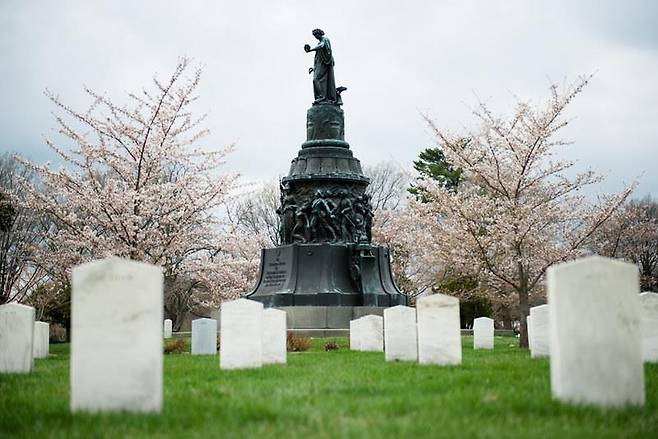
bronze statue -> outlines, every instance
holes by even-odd
[[[290,195],[287,195],[282,203],[282,206],[276,211],[280,218],[280,227],[279,234],[281,243],[285,244],[292,242],[292,231],[295,224],[297,207],[294,196]]]
[[[334,213],[336,206],[324,191],[320,190],[316,190],[311,206],[311,218],[309,223],[311,235],[313,238],[314,242],[321,242],[326,239],[330,242],[336,242],[338,239],[338,235],[334,227],[335,217]]]
[[[371,205],[370,201],[371,199],[370,195],[364,193],[362,196],[362,200],[364,217],[364,223],[367,242],[371,242],[372,236],[372,226],[374,214]]]
[[[354,204],[354,223],[355,225],[352,238],[353,242],[358,243],[364,242],[366,240],[365,219],[365,210],[359,198]]]
[[[347,190],[341,189],[338,193],[338,201],[336,209],[339,222],[338,226],[341,236],[341,240],[345,242],[350,242],[353,238],[354,222],[352,218],[354,212],[352,201]]]
[[[309,73],[313,73],[313,83],[315,99],[314,104],[330,103],[334,104],[338,104],[340,96],[336,89],[334,73],[334,60],[330,42],[321,29],[316,29],[312,31],[313,36],[319,41],[318,45],[312,48],[307,44],[303,47],[307,53],[315,50],[314,67],[309,69]],[[345,89],[341,87],[341,92]]]
[[[310,226],[309,222],[310,220],[309,216],[311,208],[310,202],[305,202],[298,208],[295,214],[295,224],[292,229],[291,234],[291,242],[298,242],[305,243],[309,241],[309,230]]]

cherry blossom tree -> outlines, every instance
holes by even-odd
[[[406,207],[401,207],[397,209],[381,209],[375,212],[374,222],[372,232],[374,244],[388,247],[390,251],[392,270],[397,286],[411,299],[424,293],[442,280],[449,271],[444,263],[440,258],[441,254],[437,246],[440,242],[429,237],[429,230],[435,229],[435,221],[426,216],[420,216],[417,211]]]
[[[429,217],[419,215],[418,210],[409,208],[411,195],[416,196],[417,191],[413,190],[410,182],[421,178],[391,162],[382,162],[372,166],[366,166],[363,171],[371,180],[367,191],[372,197],[372,203],[375,214],[372,232],[374,244],[388,247],[390,251],[392,269],[397,286],[407,295],[412,303],[416,297],[435,290],[437,286],[460,277],[441,257],[441,253],[436,247],[438,241],[428,238],[429,231],[436,229],[436,221]],[[467,297],[473,290],[458,291],[460,297]],[[421,153],[421,157],[426,157],[427,153]]]
[[[36,251],[43,241],[47,224],[23,205],[24,195],[18,181],[33,180],[33,174],[13,157],[9,155],[2,155],[0,159],[0,304],[11,302],[24,302],[30,292],[40,285],[45,280],[45,274],[36,260]]]
[[[434,258],[438,254],[432,246],[433,242],[423,241],[425,234],[424,227],[434,225],[426,223],[426,218],[419,217],[416,212],[408,208],[409,190],[412,173],[389,161],[365,167],[364,172],[370,179],[370,183],[366,191],[371,197],[374,214],[374,219],[372,231],[373,244],[388,247],[390,251],[392,272],[397,285],[411,300],[429,290],[438,282],[445,277],[445,265]]]
[[[280,220],[277,210],[281,204],[279,182],[275,181],[267,181],[259,183],[253,183],[242,192],[234,196],[227,205],[227,215],[231,224],[241,233],[248,235],[266,236],[268,240],[268,246],[278,246],[281,240],[279,232]]]
[[[584,77],[564,89],[557,86],[550,86],[550,98],[542,104],[534,106],[526,102],[519,102],[513,115],[508,119],[497,116],[482,102],[474,112],[479,123],[476,128],[457,137],[440,128],[431,119],[427,119],[436,136],[436,141],[450,163],[462,170],[463,181],[458,191],[452,191],[437,182],[427,180],[421,185],[428,202],[412,204],[419,216],[433,219],[435,228],[426,231],[427,239],[434,238],[438,243],[435,247],[443,259],[463,273],[474,272],[485,276],[493,296],[515,293],[521,322],[521,347],[528,346],[526,320],[531,294],[541,294],[545,271],[553,264],[577,257],[583,253],[586,242],[615,212],[633,189],[632,185],[619,193],[592,200],[583,193],[583,188],[601,181],[602,177],[591,171],[576,173],[572,170],[573,162],[557,157],[557,150],[570,144],[556,137],[558,133],[568,122],[564,117],[565,109],[587,84],[591,77]]]
[[[638,200],[630,200],[620,209],[594,234],[591,245],[593,252],[609,257],[626,259],[637,264],[640,271],[642,289],[656,291],[658,287],[658,202],[649,197]]]
[[[265,234],[243,233],[236,228],[232,228],[230,232],[222,237],[218,247],[222,250],[207,254],[206,258],[198,273],[199,278],[203,280],[206,285],[213,285],[216,291],[200,302],[206,306],[211,306],[217,302],[215,298],[218,294],[227,299],[235,299],[253,290],[256,284],[261,256],[261,249],[269,247],[269,239]]]
[[[128,105],[118,105],[104,95],[85,87],[92,102],[87,111],[76,111],[51,92],[46,93],[58,111],[55,117],[62,143],[49,138],[46,143],[65,163],[61,168],[24,162],[40,176],[41,188],[24,181],[28,196],[25,205],[42,216],[52,218],[53,224],[48,233],[48,246],[41,260],[50,262],[49,271],[56,277],[65,277],[70,267],[83,262],[112,255],[143,261],[162,266],[169,285],[175,285],[178,277],[193,278],[200,276],[206,282],[203,303],[215,303],[247,286],[233,283],[227,290],[226,283],[243,281],[240,277],[221,278],[207,276],[208,268],[220,257],[237,266],[246,265],[245,271],[253,270],[253,261],[236,252],[242,240],[220,220],[218,213],[224,206],[229,192],[235,187],[237,175],[220,172],[225,156],[232,148],[210,149],[200,144],[209,131],[201,126],[206,115],[194,116],[191,107],[198,98],[195,93],[201,77],[201,69],[191,69],[189,59],[180,59],[172,75],[165,82],[154,77],[152,88],[128,95]]]

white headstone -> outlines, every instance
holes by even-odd
[[[532,346],[533,336],[532,318],[529,314],[526,318],[527,330],[528,341],[528,345],[530,352],[532,352],[533,344]]]
[[[272,308],[269,308],[263,311],[263,364],[285,364],[287,359],[287,335],[286,312]]]
[[[651,292],[642,292],[640,296],[642,311],[641,323],[643,360],[646,362],[658,362],[658,294]]]
[[[168,319],[165,319],[163,323],[163,330],[164,338],[167,339],[172,338],[172,332],[173,334],[172,325],[172,320]]]
[[[552,395],[559,400],[603,406],[643,405],[645,400],[640,321],[639,276],[637,265],[597,256],[593,256],[551,267],[547,272],[548,301],[550,308],[550,323],[551,356],[550,367]]]
[[[475,319],[473,323],[474,345],[474,349],[494,349],[494,323],[493,319],[486,317],[480,317]]]
[[[358,321],[361,319],[350,320],[349,327],[349,340],[350,350],[356,351],[360,351],[360,341],[359,337],[361,334],[361,328],[360,330],[361,323]]]
[[[207,318],[193,319],[191,326],[192,330],[191,341],[191,351],[192,355],[217,355],[217,336],[218,326],[216,320]]]
[[[258,368],[263,364],[263,303],[245,299],[238,299],[233,301],[224,302],[221,307],[220,328],[220,369]]]
[[[33,354],[34,358],[47,358],[49,353],[49,324],[45,322],[38,321],[34,323],[34,331]]]
[[[435,294],[418,299],[417,304],[418,346],[419,364],[453,365],[461,363],[462,357],[459,309],[459,300],[455,297],[439,294]]]
[[[350,340],[355,339],[357,347],[351,347],[352,350],[382,352],[384,347],[383,332],[383,317],[376,315],[367,315],[353,321],[355,323],[350,325],[351,334],[350,336]]]
[[[541,305],[530,308],[530,314],[532,321],[532,341],[531,358],[549,357],[550,353],[549,313],[549,305]]]
[[[399,305],[384,310],[384,348],[386,361],[417,361],[418,357],[417,342],[416,315],[416,310],[410,307]]]
[[[10,304],[0,305],[0,373],[27,373],[31,372],[33,365],[33,349],[34,327],[35,311],[33,307],[14,303],[8,303]]]
[[[161,268],[149,264],[112,257],[77,266],[72,271],[71,362],[71,411],[105,411],[161,412],[163,397],[163,351],[162,328],[163,306],[163,274]]]

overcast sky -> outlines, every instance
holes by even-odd
[[[82,90],[83,83],[119,102],[126,102],[125,94],[149,84],[154,73],[167,78],[181,55],[189,56],[205,66],[197,110],[208,113],[209,147],[237,143],[227,166],[250,179],[272,179],[285,174],[305,135],[305,114],[313,99],[311,79],[307,73],[314,56],[303,52],[303,44],[315,42],[310,31],[317,27],[324,29],[334,48],[336,83],[345,87],[346,140],[365,166],[389,159],[408,169],[422,148],[432,145],[432,137],[420,114],[428,114],[441,126],[455,131],[475,123],[470,111],[480,98],[500,112],[510,113],[515,96],[536,101],[547,96],[550,82],[569,83],[582,74],[595,72],[595,78],[567,113],[575,119],[563,134],[575,143],[563,155],[610,176],[600,191],[617,191],[644,171],[636,196],[658,195],[658,1],[522,1],[518,0],[448,1],[248,1],[40,1],[0,0],[0,152],[19,152],[38,162],[55,159],[42,140],[54,130],[53,107],[42,93],[47,87],[73,107],[84,110],[89,102]]]

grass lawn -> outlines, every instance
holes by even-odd
[[[401,363],[385,364],[382,353],[358,353],[347,350],[347,339],[337,339],[341,347],[339,351],[323,352],[322,345],[329,339],[315,339],[311,352],[289,353],[287,366],[268,366],[259,370],[219,371],[217,357],[193,357],[188,354],[172,354],[165,357],[164,382],[165,401],[162,415],[152,416],[125,414],[73,415],[69,414],[69,345],[51,345],[51,357],[36,361],[32,375],[0,375],[0,437],[258,437],[410,437],[492,437],[580,438],[637,437],[658,438],[658,365],[645,365],[647,403],[645,407],[620,410],[602,410],[591,407],[573,407],[551,401],[548,360],[531,360],[527,351],[519,350],[515,338],[497,337],[495,351],[473,351],[471,337],[463,337],[463,364],[458,367],[440,367]]]

